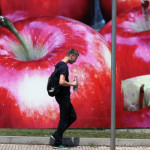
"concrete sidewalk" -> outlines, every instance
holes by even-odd
[[[0,144],[18,144],[35,145],[52,145],[54,141],[49,137],[36,137],[18,136],[0,136]],[[106,146],[110,146],[110,139],[108,138],[63,138],[63,143],[64,145],[73,146]],[[149,147],[149,150],[150,150],[150,139],[120,139],[116,138],[116,146],[134,147],[140,147],[144,146],[145,147]]]

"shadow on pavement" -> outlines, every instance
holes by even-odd
[[[80,138],[63,138],[63,145],[70,146],[78,146],[80,142]],[[49,145],[53,145],[54,143],[54,139],[50,138],[49,143]]]

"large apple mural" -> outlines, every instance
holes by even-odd
[[[37,0],[1,0],[1,9],[2,15],[3,15],[7,16],[15,21],[27,18],[35,17],[40,16],[45,16],[56,15],[63,16],[86,22],[86,21],[89,17],[89,15],[91,7],[91,0]],[[21,14],[22,16],[23,17],[15,18],[14,17],[14,15],[18,14]]]
[[[140,76],[149,75],[150,73],[150,53],[149,49],[150,45],[149,40],[150,42],[150,28],[149,23],[150,25],[150,19],[147,12],[149,12],[150,10],[147,6],[147,3],[145,3],[145,6],[142,2],[142,9],[141,6],[140,6],[121,14],[117,17],[117,39],[116,41],[117,45],[116,49],[117,53],[117,65],[118,69],[122,82],[126,82],[126,79],[130,81],[135,82],[140,79]],[[147,107],[144,108],[137,111],[133,111],[133,109],[128,109],[131,111],[125,111],[123,114],[123,122],[124,122],[122,127],[150,127],[150,120],[149,122],[150,114],[150,108],[147,104]],[[111,43],[111,20],[110,22],[106,24],[106,25],[100,32],[108,42],[110,45]],[[131,96],[135,96],[134,90],[136,90],[131,86],[126,86],[131,92]],[[137,93],[138,97],[140,101],[140,98],[139,91],[143,83],[138,87],[139,89]],[[144,89],[144,94],[148,94]],[[137,76],[137,80],[133,79]],[[125,101],[126,97],[124,97]],[[134,105],[133,102],[132,105]]]
[[[15,28],[19,31],[25,41],[26,48],[24,49],[14,35],[7,29],[3,27],[0,28],[0,70],[1,74],[0,83],[0,96],[3,101],[10,104],[10,100],[13,101],[12,106],[15,104],[17,112],[19,112],[15,119],[21,119],[20,125],[17,121],[13,123],[13,127],[36,128],[56,128],[59,118],[59,108],[54,98],[48,96],[46,88],[48,77],[53,70],[56,63],[62,59],[70,48],[74,48],[78,50],[80,54],[77,62],[73,65],[69,65],[70,73],[70,80],[73,80],[74,76],[78,75],[79,85],[78,93],[72,93],[72,102],[76,110],[78,118],[72,127],[86,128],[87,127],[100,127],[98,128],[110,127],[111,80],[111,58],[110,47],[100,34],[88,26],[77,21],[63,17],[41,17],[39,18],[30,19],[19,21],[14,23]],[[10,29],[13,29],[13,26],[7,18],[0,17],[1,26],[6,26]],[[117,88],[120,89],[120,81],[117,73]],[[12,113],[8,110],[4,110],[9,112],[9,116],[12,117]],[[122,104],[123,102],[118,95],[118,99]],[[0,121],[7,120],[7,117]],[[124,108],[118,106],[120,110]],[[1,107],[4,107],[1,101]],[[0,127],[6,127],[4,124]],[[11,27],[7,26],[11,25]]]
[[[124,12],[124,11],[128,11],[128,10],[140,5],[141,4],[141,0],[117,0],[117,15],[118,15]],[[100,5],[102,13],[104,18],[107,22],[111,20],[112,12],[112,0],[98,0],[100,1]]]

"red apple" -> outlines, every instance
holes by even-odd
[[[146,75],[146,74],[150,74],[150,57],[149,44],[150,36],[149,38],[150,30],[149,21],[146,21],[142,13],[142,10],[140,6],[138,7],[133,9],[127,13],[120,14],[117,18],[117,38],[116,42],[117,46],[116,50],[117,52],[117,63],[119,66],[118,70],[119,69],[121,76],[123,80],[137,76]],[[111,43],[111,20],[100,32],[108,42],[110,45]]]
[[[37,0],[39,1],[35,0],[1,0],[1,7],[2,15],[3,15],[11,17],[14,12],[18,14],[19,13],[24,13],[24,19],[27,18],[35,17],[41,15],[41,16],[45,16],[56,15],[63,16],[75,19],[84,21],[89,18],[89,14],[91,1],[89,0]],[[18,20],[23,18],[15,18],[15,20]]]
[[[120,15],[118,14],[125,12],[123,11],[128,11],[128,10],[140,5],[141,4],[141,0],[117,0],[117,15]],[[101,9],[104,19],[108,22],[110,19],[111,21],[112,11],[112,0],[98,0],[100,1],[100,5]]]
[[[4,128],[2,127],[9,128],[14,128],[21,127],[19,126],[24,123],[23,122],[21,115],[22,117],[18,104],[16,102],[15,98],[13,96],[8,90],[4,88],[0,88],[0,128]],[[3,97],[6,97],[7,95],[7,99]],[[17,125],[16,123],[17,121]]]
[[[120,76],[122,81],[139,76],[148,75],[150,74],[150,57],[149,44],[150,38],[149,33],[150,35],[150,30],[149,22],[150,18],[146,15],[146,12],[144,16],[143,14],[141,6],[139,6],[127,12],[120,14],[117,18],[117,37],[116,41],[117,47],[116,46],[117,58],[117,65]],[[149,106],[138,111],[128,112],[124,112],[122,117],[123,119],[123,127],[150,127],[149,117],[150,111]],[[111,21],[104,26],[100,32],[108,42],[110,45],[111,43]],[[132,91],[135,90],[130,86],[125,87]],[[139,96],[139,92],[136,92],[136,96]],[[136,80],[135,83],[136,85]]]
[[[19,108],[23,122],[19,127],[34,128],[53,128],[57,127],[59,116],[59,107],[54,98],[48,96],[46,89],[47,80],[49,76],[54,69],[54,65],[64,57],[66,53],[70,48],[74,48],[79,51],[80,55],[76,63],[72,65],[69,65],[70,71],[70,80],[73,80],[75,75],[78,77],[79,83],[78,93],[72,93],[71,99],[77,113],[78,118],[72,127],[86,128],[87,127],[94,127],[105,128],[110,127],[111,80],[111,57],[110,48],[108,44],[98,32],[86,25],[72,19],[61,17],[40,17],[42,18],[37,18],[20,21],[14,23],[15,28],[21,33],[29,50],[26,54],[22,47],[14,35],[9,30],[2,27],[0,29],[0,70],[1,74],[0,83],[0,87],[7,89],[7,94],[2,93],[3,101],[9,101],[8,97],[10,92]],[[117,73],[117,88],[120,88],[120,81]],[[119,109],[123,109],[123,104],[119,105]],[[124,103],[119,96],[120,103]],[[18,122],[16,122],[16,126],[18,127]]]

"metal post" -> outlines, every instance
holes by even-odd
[[[116,9],[117,9],[116,7],[117,3],[116,5],[116,0],[112,0],[112,47],[111,64],[111,135],[110,146],[110,150],[115,150],[115,136],[116,120],[116,11],[117,13]]]

